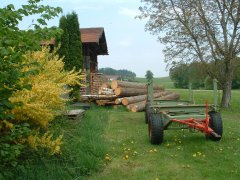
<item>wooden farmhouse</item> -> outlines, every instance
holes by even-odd
[[[98,71],[98,55],[108,55],[108,51],[106,39],[104,31],[104,28],[100,27],[96,28],[82,28],[80,29],[81,33],[81,38],[83,46],[84,66],[84,70],[86,74],[87,78],[86,77],[86,82],[89,86],[82,90],[81,94],[97,94],[100,86],[103,85],[101,84],[107,81],[107,79],[101,74],[97,73]]]
[[[101,55],[108,55],[108,51],[106,39],[104,29],[103,27],[97,27],[93,28],[80,28],[82,45],[83,45],[83,71],[86,75],[86,79],[84,83],[86,84],[86,87],[81,89],[81,94],[97,94],[99,88],[102,84],[103,83],[107,81],[107,78],[98,72],[98,56]],[[41,42],[41,45],[46,45],[47,43],[50,47],[51,52],[52,51],[54,47],[55,41],[56,40],[52,39],[51,40],[47,42],[45,41]]]

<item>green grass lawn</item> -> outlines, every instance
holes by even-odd
[[[144,122],[144,113],[131,113],[121,106],[117,109],[110,107],[92,107],[81,121],[70,121],[63,118],[58,119],[50,128],[56,130],[60,133],[64,132],[64,143],[62,149],[62,156],[47,157],[40,154],[27,154],[23,159],[23,163],[24,167],[13,170],[14,175],[14,179],[98,179],[102,180],[142,179],[180,179],[239,179],[240,175],[240,123],[239,119],[240,115],[240,90],[234,90],[232,94],[231,109],[222,111],[222,115],[224,128],[223,139],[219,142],[215,142],[205,139],[204,134],[187,130],[165,131],[163,144],[159,145],[151,145],[149,141],[147,126]],[[196,103],[205,103],[206,99],[212,104],[212,91],[200,90],[194,90],[194,99]],[[188,90],[178,89],[169,89],[172,91],[178,92],[184,100],[188,98]]]
[[[165,131],[165,137],[163,145],[151,145],[149,142],[147,127],[144,123],[144,117],[143,113],[139,113],[119,112],[115,110],[109,111],[109,121],[107,125],[107,130],[105,134],[106,139],[110,148],[108,153],[111,158],[111,160],[103,171],[92,175],[89,179],[154,179],[157,177],[160,179],[238,179],[240,175],[240,160],[239,156],[240,134],[239,135],[240,124],[238,119],[239,113],[223,113],[224,125],[224,134],[223,139],[219,142],[213,142],[209,140],[206,140],[203,134],[196,132],[189,132],[188,130],[180,131]]]

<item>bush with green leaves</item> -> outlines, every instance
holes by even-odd
[[[38,50],[41,48],[40,44],[41,40],[49,39],[60,34],[60,31],[56,28],[46,28],[47,20],[51,19],[58,15],[62,10],[58,7],[52,7],[41,4],[41,0],[29,0],[27,4],[21,6],[20,8],[16,9],[13,4],[10,4],[5,7],[0,9],[0,86],[0,169],[10,165],[11,166],[17,165],[17,159],[24,147],[24,142],[21,142],[22,137],[26,137],[30,131],[29,124],[22,122],[18,122],[10,111],[16,106],[21,106],[21,103],[12,104],[9,99],[15,91],[20,90],[24,88],[31,89],[31,84],[24,84],[24,86],[20,83],[20,79],[24,77],[37,72],[34,70],[22,72],[23,67],[28,67],[28,64],[22,64],[25,52]],[[28,30],[22,30],[18,27],[23,18],[32,15],[39,15],[35,23],[32,24]]]

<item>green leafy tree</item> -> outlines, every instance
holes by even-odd
[[[204,84],[206,77],[208,76],[206,70],[205,72],[204,66],[202,63],[198,62],[193,62],[189,64],[184,63],[180,64],[176,64],[176,65],[170,68],[170,73],[169,71],[170,77],[173,81],[176,88],[188,88],[189,83],[193,84],[192,85],[192,88],[195,89],[203,88],[205,87]]]
[[[149,18],[145,28],[154,34],[158,35],[159,41],[167,45],[164,50],[166,63],[167,61],[170,65],[173,61],[200,61],[204,63],[223,61],[224,62],[220,68],[222,73],[221,76],[217,76],[214,71],[208,70],[209,76],[217,78],[222,87],[223,91],[221,105],[226,108],[229,107],[231,98],[231,92],[234,70],[233,64],[240,52],[240,30],[239,26],[240,18],[240,1],[232,0],[217,0],[213,1],[197,0],[163,0],[159,1],[153,0],[142,0],[146,3],[144,7],[139,7],[142,14],[139,18]]]
[[[145,76],[148,82],[150,82],[153,78],[153,73],[149,70],[148,69]]]
[[[67,16],[62,16],[60,19],[59,26],[63,31],[63,32],[61,36],[57,41],[59,45],[60,42],[60,46],[59,53],[60,57],[64,57],[65,67],[66,70],[71,70],[75,67],[77,71],[83,68],[83,59],[82,44],[81,39],[80,28],[77,15],[74,11],[70,14],[65,15]]]
[[[119,75],[119,79],[123,80],[134,81],[134,80],[136,76],[137,75],[133,72],[125,69],[116,70],[112,68],[107,67],[105,68],[101,68],[97,71],[106,75]]]
[[[20,82],[21,78],[37,72],[33,70],[31,71],[21,72],[24,66],[28,67],[27,63],[20,66],[25,54],[28,51],[32,51],[40,49],[40,44],[41,40],[50,38],[59,34],[56,28],[48,28],[44,25],[47,25],[46,21],[58,15],[62,10],[58,7],[56,8],[39,4],[41,0],[29,0],[27,4],[23,5],[17,10],[12,3],[0,9],[0,85],[0,147],[1,151],[0,156],[0,169],[9,165],[16,166],[17,162],[17,158],[21,153],[24,146],[18,140],[25,137],[30,131],[28,123],[18,122],[11,113],[14,106],[18,106],[22,104],[14,104],[9,101],[9,96],[10,98],[15,91],[25,88],[31,89],[31,84],[22,86]],[[18,25],[24,17],[33,15],[35,14],[39,14],[39,18],[32,25],[32,29],[26,30],[20,30]]]

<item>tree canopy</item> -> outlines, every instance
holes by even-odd
[[[149,70],[147,70],[145,76],[149,83],[153,78],[153,73]]]
[[[233,63],[240,52],[240,31],[239,27],[240,15],[240,2],[236,0],[184,0],[186,1],[178,0],[162,0],[158,1],[152,0],[141,0],[146,3],[145,6],[139,8],[142,13],[138,18],[148,18],[148,21],[146,25],[146,30],[149,31],[158,36],[160,42],[166,44],[164,51],[165,55],[165,59],[170,65],[173,62],[177,63],[181,61],[189,62],[190,61],[200,61],[204,63],[223,61],[225,62],[219,67],[222,74],[222,76],[218,76],[206,66],[208,74],[212,77],[216,77],[223,88],[222,105],[224,107],[228,107],[231,99],[231,89],[234,69],[233,67]]]
[[[112,68],[107,67],[105,68],[101,68],[100,67],[99,72],[104,74],[107,75],[119,75],[119,78],[123,80],[133,81],[136,76],[136,74],[135,73],[128,70],[123,69],[117,70],[116,70]]]

